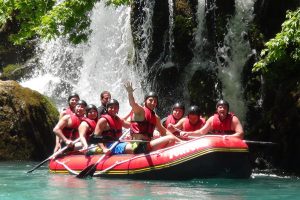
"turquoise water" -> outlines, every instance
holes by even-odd
[[[259,174],[254,174],[251,178],[246,180],[226,179],[198,179],[186,181],[149,181],[123,180],[96,178],[86,179],[79,179],[71,175],[50,174],[46,164],[30,174],[25,173],[38,163],[31,162],[0,162],[0,200],[43,199],[47,200],[70,199],[74,200],[79,199],[99,199],[154,199],[179,199],[232,200],[236,200],[253,199],[257,200],[274,199],[284,199],[293,200],[300,199],[300,179],[295,177],[281,177],[273,175]]]

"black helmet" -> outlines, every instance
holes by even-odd
[[[93,109],[97,111],[97,108],[94,104],[89,104],[86,108],[86,113],[87,113],[91,110]],[[97,113],[98,113],[99,112],[97,112]]]
[[[174,110],[176,108],[182,109],[184,113],[185,109],[185,107],[183,103],[179,102],[178,102],[176,103],[172,106],[172,110]]]
[[[80,100],[75,104],[78,105],[85,105],[83,106],[87,107],[87,105],[86,101],[82,100]]]
[[[223,100],[219,100],[216,105],[216,108],[218,108],[218,106],[223,105],[227,106],[227,107],[229,111],[229,103],[227,101]]]
[[[157,93],[156,93],[152,91],[151,91],[145,95],[144,100],[145,102],[149,97],[153,97],[157,98],[158,101],[158,97]]]
[[[70,94],[68,98],[68,102],[72,99],[70,98],[77,97],[79,99],[80,99],[79,95],[77,93],[73,93],[71,94]]]
[[[115,99],[111,99],[107,102],[106,107],[107,108],[112,105],[117,105],[119,108],[119,102]]]
[[[188,111],[188,115],[191,114],[199,115],[200,116],[201,115],[200,108],[198,107],[199,106],[193,105],[189,107]]]

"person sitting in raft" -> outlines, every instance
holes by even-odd
[[[59,139],[59,140],[56,141],[56,146],[55,144],[54,152],[58,151],[62,146],[63,145],[67,145],[71,147],[72,145],[72,140],[74,140],[78,138],[79,137],[78,128],[83,118],[85,113],[85,109],[87,105],[87,103],[83,100],[79,100],[76,105],[75,108],[75,114],[68,114],[62,117],[58,122],[54,128],[53,131]]]
[[[179,102],[178,102],[173,105],[171,110],[171,114],[169,114],[166,118],[162,119],[162,123],[165,128],[167,128],[169,124],[176,124],[184,115],[185,111],[185,107],[183,103]],[[159,132],[155,130],[154,133],[154,138],[159,138],[160,136]],[[177,133],[173,133],[174,135],[179,134],[179,132]]]
[[[142,106],[135,101],[133,94],[134,90],[131,82],[124,83],[128,96],[129,102],[133,112],[131,116],[130,131],[131,136],[133,140],[144,140],[150,142],[144,143],[145,142],[137,143],[132,144],[135,154],[142,153],[147,153],[151,151],[161,149],[170,146],[174,145],[176,141],[181,141],[168,131],[166,129],[161,123],[160,119],[154,111],[158,104],[158,95],[154,92],[150,92],[145,95],[144,102],[144,106]],[[153,140],[153,133],[155,128],[159,131],[162,137]]]
[[[194,131],[188,132],[184,131],[180,132],[180,135],[184,137],[193,136],[198,136],[203,135],[208,133],[225,135],[229,135],[232,137],[237,137],[241,139],[243,139],[244,135],[244,131],[242,126],[239,120],[233,113],[229,112],[229,104],[227,101],[223,100],[219,100],[216,105],[216,113],[208,119],[206,123],[201,129]]]
[[[83,146],[82,149],[87,151],[90,138],[95,129],[98,119],[98,113],[96,105],[90,104],[86,107],[86,117],[82,118],[82,122],[80,124],[78,128],[80,140]]]
[[[180,134],[178,130],[187,131],[194,131],[199,129],[204,126],[205,122],[205,119],[201,116],[201,112],[199,107],[197,105],[193,105],[189,107],[188,111],[187,116],[178,121],[175,125],[173,124],[169,124],[168,126],[168,130],[170,130],[175,136],[180,137]]]
[[[59,118],[60,119],[64,116],[68,114],[74,114],[75,111],[75,107],[77,103],[80,99],[79,95],[77,93],[73,93],[69,95],[68,100],[68,107],[63,109],[64,110],[60,113]],[[58,136],[54,137],[56,138],[56,144],[60,143],[59,140],[60,140]]]
[[[111,93],[108,91],[102,91],[100,95],[100,100],[101,104],[98,108],[98,118],[100,118],[102,114],[106,114],[107,112],[106,106],[107,102],[111,99]]]
[[[75,111],[75,107],[77,103],[80,99],[79,95],[77,93],[73,93],[69,95],[68,100],[68,107],[63,109],[63,110],[60,114],[59,119],[61,119],[64,115],[69,114],[74,114]]]
[[[108,152],[110,147],[114,144],[115,141],[118,141],[119,138],[122,134],[122,127],[126,128],[130,128],[130,123],[118,117],[117,115],[119,111],[119,103],[116,99],[112,99],[107,102],[106,107],[107,105],[107,114],[103,114],[97,122],[94,134],[96,136],[104,136],[102,137],[111,139],[111,142],[103,143],[99,143],[99,145],[102,149],[104,154]],[[129,154],[133,153],[133,151],[130,143],[124,142],[119,142],[111,151],[112,154]]]
[[[179,120],[183,118],[185,112],[185,108],[184,104],[180,103],[182,102],[179,102],[175,103],[172,107],[172,111],[171,111],[172,113],[168,115],[166,120],[164,124],[164,127],[167,128],[169,124],[176,124]]]

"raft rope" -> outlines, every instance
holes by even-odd
[[[68,170],[70,174],[74,175],[78,175],[79,173],[71,169],[64,163],[57,160],[54,161],[61,165],[66,169],[67,169],[67,172]]]
[[[122,164],[133,160],[138,158],[143,157],[147,155],[153,155],[160,154],[164,151],[165,151],[170,148],[175,147],[173,146],[167,148],[155,151],[145,155],[145,154],[135,156],[126,160],[121,161],[117,161],[112,165],[109,167],[101,171],[94,174],[94,176],[98,176],[105,173],[110,170],[116,167],[117,166]],[[55,160],[58,164],[62,165],[69,173],[74,175],[78,175],[79,173],[71,169],[64,163],[57,160]],[[205,135],[207,138],[207,136],[214,137],[216,136],[221,137],[226,140],[227,138],[223,136],[217,135]],[[201,137],[196,137],[190,139],[198,139],[203,137],[205,136],[199,136]],[[188,142],[187,140],[186,142],[180,143],[178,144],[181,145],[184,143]]]
[[[152,155],[161,154],[161,151],[156,151],[152,153],[150,153],[145,155],[145,154],[132,157],[132,158],[126,160],[114,162],[116,163],[107,168],[99,172],[94,174],[94,176],[100,175],[112,169],[117,166],[122,164],[133,160],[136,159],[143,157],[145,157],[147,155]]]
[[[141,155],[135,156],[131,158],[126,160],[114,162],[116,163],[107,168],[101,171],[94,174],[94,176],[98,176],[104,173],[105,173],[110,170],[117,166],[130,161],[138,158],[146,156],[145,155],[146,154]],[[61,162],[57,160],[54,161],[56,162],[64,167],[70,174],[74,175],[78,175],[79,173],[71,169],[63,162]],[[155,151],[155,152],[147,154],[146,155],[152,155],[161,154],[161,151]]]

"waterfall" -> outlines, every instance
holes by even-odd
[[[168,47],[169,54],[168,52],[169,56],[168,61],[171,62],[173,61],[173,53],[174,41],[174,37],[173,33],[174,29],[174,4],[173,0],[168,0],[169,8],[169,49]]]
[[[229,101],[232,106],[231,107],[234,113],[236,113],[240,120],[240,121],[245,122],[246,118],[246,114],[247,110],[243,96],[243,88],[241,82],[241,76],[243,68],[251,52],[250,44],[247,38],[247,31],[249,23],[253,18],[254,0],[235,0],[235,14],[230,20],[228,24],[227,33],[224,39],[224,45],[218,48],[217,53],[217,58],[222,58],[225,62],[225,64],[218,59],[218,76],[222,83],[223,89],[223,98]]]
[[[146,75],[150,73],[147,70],[147,60],[149,55],[152,50],[152,43],[153,29],[152,25],[153,11],[155,5],[155,1],[149,0],[145,0],[144,4],[145,4],[142,9],[143,11],[142,25],[138,28],[138,33],[136,34],[137,40],[141,42],[140,46],[135,53],[136,57],[136,71],[138,71],[139,75],[141,78],[141,82],[140,82],[143,86],[144,88],[149,90],[149,83],[143,82],[148,79],[146,79]]]
[[[59,108],[65,107],[67,96],[72,92],[77,92],[81,98],[98,106],[100,103],[100,92],[106,89],[112,93],[112,98],[117,99],[120,103],[120,110],[121,116],[129,111],[129,107],[126,92],[123,86],[123,81],[130,80],[134,82],[136,87],[140,81],[136,73],[135,68],[132,63],[134,52],[131,35],[130,22],[130,7],[106,7],[103,1],[96,4],[90,15],[91,19],[91,27],[92,33],[87,43],[78,45],[72,45],[64,38],[59,38],[55,40],[47,42],[41,42],[37,48],[38,66],[32,77],[28,80],[22,80],[22,85],[38,91],[48,96],[53,99]],[[141,93],[142,92],[136,92],[140,99]]]
[[[243,88],[241,82],[241,76],[243,67],[247,60],[249,54],[251,54],[251,50],[249,42],[246,38],[246,34],[249,22],[251,22],[253,16],[252,11],[253,13],[254,0],[235,0],[235,13],[228,22],[227,27],[227,32],[224,38],[223,46],[219,46],[216,51],[216,62],[207,56],[205,54],[205,46],[209,41],[204,37],[205,27],[205,0],[198,0],[197,18],[198,22],[197,31],[196,29],[195,38],[194,57],[191,63],[185,71],[185,84],[187,85],[194,73],[200,69],[214,71],[217,67],[218,71],[217,78],[221,81],[222,87],[222,93],[219,98],[223,98],[229,101],[232,110],[239,118],[242,122],[245,122],[246,108],[243,96]],[[217,90],[218,85],[216,82],[215,89]],[[185,94],[185,98],[188,99],[188,94]]]
[[[208,66],[211,62],[204,57],[204,45],[207,41],[208,40],[204,37],[205,25],[205,6],[206,0],[198,0],[197,13],[197,28],[194,35],[195,41],[195,46],[193,50],[193,58],[190,64],[185,67],[184,74],[182,79],[184,82],[184,87],[188,89],[188,84],[191,80],[193,76],[193,75],[198,69],[205,68],[209,69],[213,67]],[[190,95],[188,90],[183,90],[184,92],[184,98],[187,105],[190,101]]]

